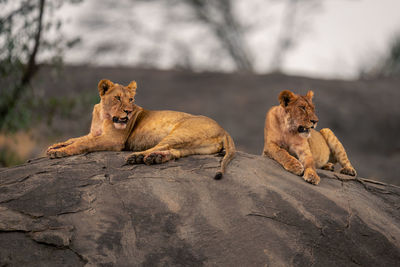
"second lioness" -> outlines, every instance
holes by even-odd
[[[101,102],[94,107],[91,129],[89,134],[82,137],[70,139],[64,142],[52,145],[47,151],[48,156],[52,158],[68,156],[87,152],[104,150],[115,151],[125,150],[136,151],[127,158],[127,162],[131,164],[143,163],[148,164],[164,163],[169,160],[195,154],[211,154],[220,152],[225,148],[225,154],[222,160],[220,170],[216,173],[215,178],[220,179],[225,171],[226,166],[235,154],[234,142],[229,134],[213,120],[204,116],[197,116],[182,112],[168,111],[153,111],[144,109],[134,104],[134,97],[136,93],[137,82],[133,81],[127,86],[123,86],[108,80],[101,80],[98,85]]]
[[[341,173],[349,175],[355,176],[356,172],[349,160],[343,146],[330,129],[326,128],[319,131],[314,130],[318,120],[312,100],[314,93],[310,90],[305,96],[297,95],[288,90],[284,90],[279,94],[279,98],[280,105],[272,107],[268,112],[266,116],[264,135],[264,146],[263,155],[269,156],[277,161],[287,170],[297,175],[302,175],[307,182],[314,184],[318,184],[320,179],[316,172],[316,168],[320,168],[333,171],[334,163],[339,162],[342,166]]]

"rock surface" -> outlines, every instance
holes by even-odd
[[[400,266],[400,188],[395,186],[360,178],[352,179],[341,174],[319,171],[321,182],[319,186],[313,186],[284,170],[275,162],[269,159],[240,152],[228,167],[227,173],[222,180],[216,181],[212,179],[221,158],[214,156],[192,156],[156,166],[135,165],[124,165],[124,159],[129,152],[100,152],[51,160],[45,158],[35,159],[21,166],[0,170],[0,266],[244,266],[359,266]]]

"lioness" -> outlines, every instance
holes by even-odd
[[[269,156],[277,161],[287,170],[297,175],[302,175],[307,182],[317,185],[320,181],[320,177],[316,174],[316,168],[321,168],[327,170],[333,171],[335,162],[339,162],[343,168],[339,171],[344,174],[355,176],[356,172],[352,166],[347,156],[345,149],[330,129],[326,128],[319,131],[314,130],[318,121],[312,99],[314,94],[311,90],[304,96],[297,95],[287,90],[285,90],[280,93],[278,98],[281,105],[273,107],[267,112],[264,131],[264,146],[263,155]]]
[[[163,163],[169,160],[195,154],[211,154],[220,152],[225,148],[225,154],[221,162],[220,170],[215,174],[215,179],[220,179],[224,173],[226,166],[235,154],[235,145],[230,135],[212,119],[204,116],[197,116],[181,112],[169,111],[152,111],[144,109],[134,104],[134,99],[136,92],[137,84],[133,80],[127,87],[104,79],[98,83],[98,90],[101,98],[100,103],[94,106],[90,133],[85,136],[70,139],[64,142],[55,144],[48,148],[47,155],[51,158],[62,157],[94,151],[118,151],[125,150],[136,151],[127,158],[128,164],[135,164],[144,163],[148,165]]]

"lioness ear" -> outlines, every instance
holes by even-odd
[[[286,107],[289,103],[289,102],[293,100],[295,96],[292,92],[288,90],[285,90],[280,93],[278,98],[280,103],[283,107]]]
[[[135,91],[136,91],[137,85],[136,81],[131,81],[129,85],[127,87],[132,90]]]
[[[98,88],[100,96],[103,96],[114,84],[110,80],[106,79],[102,79],[98,84]]]
[[[314,95],[314,92],[310,90],[307,92],[307,93],[306,97],[310,99],[311,101]]]

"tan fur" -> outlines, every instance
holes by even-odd
[[[221,163],[221,167],[214,178],[219,179],[225,171],[226,166],[235,154],[235,145],[229,134],[213,120],[204,116],[197,116],[182,112],[168,111],[154,111],[146,110],[134,104],[134,99],[136,91],[136,82],[132,82],[126,87],[107,80],[101,80],[98,85],[101,102],[94,107],[90,133],[85,136],[70,139],[64,142],[52,145],[48,148],[47,155],[51,158],[56,158],[89,152],[106,150],[113,151],[127,150],[134,151],[127,159],[129,164],[144,163],[148,164],[161,163],[174,159],[195,154],[211,154],[220,152],[225,148],[225,155]]]
[[[334,163],[339,162],[342,166],[341,173],[355,176],[356,172],[352,166],[342,145],[330,129],[325,128],[318,132],[313,129],[318,121],[312,101],[314,93],[310,90],[306,96],[299,96],[287,90],[280,92],[279,99],[280,105],[273,107],[267,112],[264,131],[264,146],[263,155],[268,156],[276,160],[287,170],[297,175],[302,175],[307,182],[314,184],[319,184],[320,178],[316,172],[316,168],[320,168],[333,171]]]

